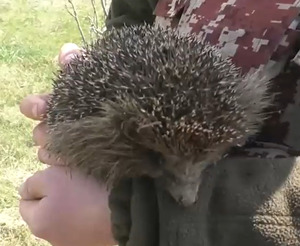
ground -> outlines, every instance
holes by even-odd
[[[53,73],[57,67],[55,59],[61,46],[66,42],[74,42],[81,45],[81,39],[74,19],[66,12],[64,0],[0,0],[0,7],[0,246],[40,246],[49,245],[31,235],[26,226],[22,221],[18,212],[18,198],[17,188],[27,177],[44,166],[36,160],[36,149],[33,145],[31,132],[36,122],[24,118],[19,111],[19,101],[29,94],[48,92],[51,88]],[[89,23],[88,14],[93,12],[89,1],[73,0],[77,7],[85,30],[88,31],[87,27]],[[98,9],[101,9],[99,4]]]

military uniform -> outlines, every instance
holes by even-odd
[[[196,204],[188,208],[179,207],[170,196],[157,185],[155,180],[145,178],[126,180],[110,194],[110,206],[112,213],[113,232],[120,246],[272,246],[300,246],[300,102],[300,82],[298,45],[300,37],[298,28],[299,24],[300,0],[133,0],[113,0],[106,23],[107,27],[137,24],[145,22],[165,27],[177,28],[181,33],[193,33],[212,44],[219,47],[225,57],[229,57],[245,73],[262,68],[272,81],[270,92],[274,97],[275,104],[270,108],[271,113],[259,134],[255,136],[242,148],[235,148],[228,157],[206,171],[203,184],[199,191],[199,199]]]

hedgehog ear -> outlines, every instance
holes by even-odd
[[[120,133],[124,135],[129,140],[136,144],[141,145],[152,150],[152,146],[158,141],[152,127],[158,123],[145,113],[141,112],[140,106],[137,106],[137,103],[130,101],[124,101],[124,100],[118,103],[110,102],[106,102],[103,106],[103,117],[110,121],[110,122],[116,129],[120,129]]]

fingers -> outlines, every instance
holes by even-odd
[[[38,209],[39,204],[39,200],[31,200],[33,201],[25,200],[21,199],[19,203],[19,212],[22,218],[29,227],[30,230],[32,231],[31,225],[35,223],[32,223],[34,216],[34,215]]]
[[[46,123],[41,122],[34,128],[33,133],[33,140],[36,146],[40,146],[37,153],[39,161],[40,161],[45,164],[50,165],[62,165],[64,164],[63,161],[50,154],[48,151],[46,151],[45,147],[48,142],[47,126]]]
[[[39,171],[34,174],[34,175],[30,177],[23,183],[19,189],[19,196],[20,194],[22,200],[38,200],[44,198],[46,193],[45,184],[45,180],[44,173],[43,171]]]
[[[34,128],[33,133],[33,140],[35,144],[35,145],[40,146],[37,153],[39,161],[40,161],[45,164],[50,165],[62,165],[63,163],[61,160],[52,155],[47,151],[46,151],[45,147],[48,141],[47,127],[47,126],[44,122],[40,123]]]
[[[19,212],[22,218],[28,226],[33,235],[40,238],[45,239],[45,235],[49,230],[47,227],[49,219],[51,218],[51,214],[49,214],[49,212],[43,208],[43,206],[46,202],[47,198],[46,196],[43,200],[20,200],[19,205]]]
[[[47,109],[47,102],[49,99],[50,94],[43,94],[41,95],[30,95],[21,101],[20,106],[20,112],[27,117],[34,120],[43,120],[45,114]],[[49,165],[60,165],[64,164],[62,161],[55,157],[50,155],[44,148],[47,143],[47,127],[45,123],[41,122],[34,128],[33,133],[33,140],[36,145],[42,147],[38,151],[38,159],[42,162]],[[75,44],[71,43],[66,43],[61,49],[59,54],[59,58],[58,58],[60,66],[64,66],[68,64],[72,59],[81,53],[81,49]]]
[[[22,200],[38,200],[42,199],[47,196],[52,192],[56,193],[58,187],[61,187],[61,182],[65,180],[66,170],[70,170],[68,168],[64,167],[50,167],[43,170],[37,172],[31,176],[23,183],[19,189],[19,194]]]
[[[45,147],[48,141],[47,127],[48,126],[44,123],[40,123],[34,128],[33,133],[33,140],[35,144],[35,145],[40,146],[37,153],[39,161],[40,161],[45,164],[50,165],[63,165],[64,163],[59,159],[52,155],[48,152],[46,151]]]
[[[34,128],[33,133],[33,140],[35,145],[43,147],[47,144],[47,126],[44,122],[40,123]]]
[[[40,95],[30,95],[21,101],[20,106],[20,112],[27,117],[34,120],[42,120],[44,114],[46,113],[47,101],[49,97],[49,95],[47,94],[44,94]]]
[[[20,104],[20,109],[21,113],[25,115],[27,117],[34,120],[42,120],[43,116],[46,112],[47,102],[49,98],[49,94],[44,94],[40,95],[30,95],[23,99],[21,103]],[[75,44],[71,43],[67,43],[62,46],[62,47],[60,51],[59,58],[59,62],[60,66],[64,66],[68,64],[76,55],[80,55],[81,51],[81,49]]]
[[[39,201],[35,200],[29,201],[25,200],[21,199],[23,200],[20,200],[19,209],[19,211],[23,219],[27,224],[31,224],[31,218],[33,218],[35,213],[34,211],[35,211],[38,205]]]
[[[61,48],[60,53],[58,58],[59,62],[59,65],[62,67],[66,65],[74,58],[81,53],[81,49],[75,44],[71,43],[65,43]]]
[[[41,235],[43,221],[40,221],[40,214],[41,206],[44,204],[45,200],[49,194],[49,182],[49,178],[47,178],[47,169],[42,171],[37,172],[26,180],[19,189],[19,193],[21,197],[19,205],[19,211],[24,221],[28,224],[29,228],[34,235],[39,236]]]

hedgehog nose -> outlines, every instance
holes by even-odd
[[[181,205],[186,206],[184,207],[190,206],[194,204],[195,204],[195,203],[197,199],[197,197],[191,198],[193,197],[181,196],[178,201]]]

